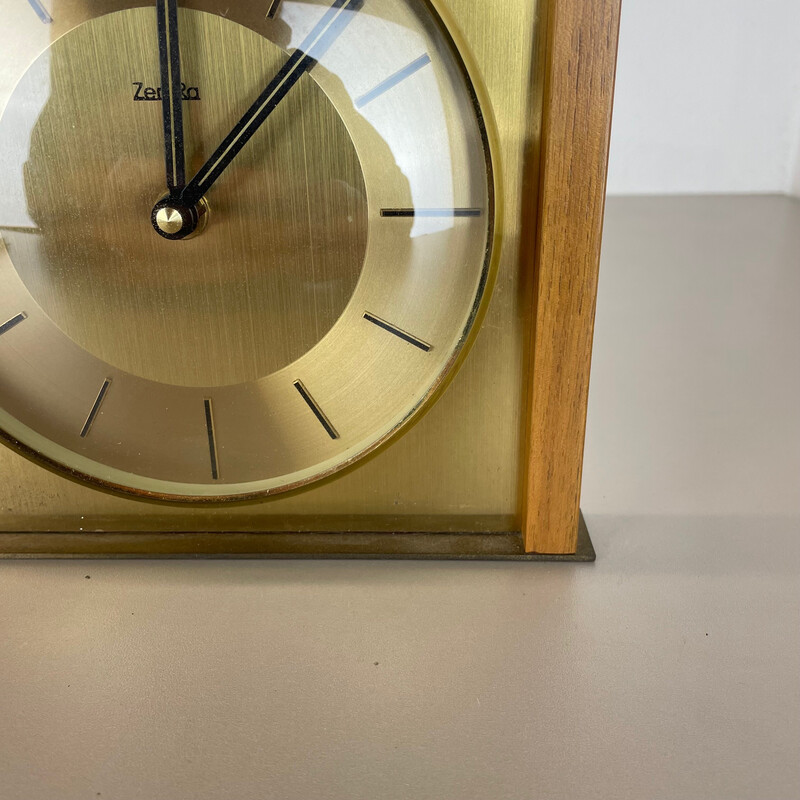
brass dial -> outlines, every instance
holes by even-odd
[[[24,17],[0,0],[20,45],[0,55],[0,331],[0,434],[23,452],[95,484],[139,496],[196,503],[266,496],[310,483],[350,465],[407,427],[436,393],[462,356],[489,293],[495,219],[494,180],[483,110],[457,50],[431,5],[421,0],[327,0],[320,2],[235,3],[223,14],[206,0],[140,6],[126,2],[70,3]]]

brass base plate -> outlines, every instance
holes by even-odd
[[[83,532],[0,533],[0,558],[194,558],[275,559],[378,559],[421,560],[542,561],[593,562],[597,558],[582,514],[578,534],[578,545],[576,554],[526,554],[520,532],[496,533],[256,533],[249,532],[199,533],[105,533]]]

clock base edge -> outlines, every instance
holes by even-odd
[[[264,559],[341,559],[571,562],[588,563],[596,560],[596,554],[582,513],[580,517],[577,551],[573,554],[553,554],[525,553],[521,532],[495,533],[275,533],[230,532],[216,533],[171,533],[148,532],[141,533],[55,532],[0,532],[0,559],[81,558],[173,558]]]

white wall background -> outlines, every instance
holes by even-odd
[[[800,195],[800,0],[623,0],[616,95],[608,190],[612,194],[737,193],[790,192]]]

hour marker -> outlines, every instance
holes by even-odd
[[[405,67],[399,70],[387,78],[365,94],[355,100],[355,107],[359,110],[378,97],[396,86],[404,80],[417,72],[431,62],[430,56],[426,53]]]
[[[281,0],[271,0],[267,14],[267,18],[273,18],[277,15],[279,8]]]
[[[29,226],[3,226],[3,231],[17,233],[32,235],[39,235],[42,233],[40,228]],[[0,234],[0,245],[2,245],[2,237]]]
[[[213,414],[212,400],[207,397],[204,401],[206,425],[211,465],[211,472],[213,480],[218,480],[219,476],[218,468],[217,451]]]
[[[86,438],[95,420],[111,384],[111,379],[106,379],[100,389],[92,407],[80,433],[81,438]]]
[[[479,208],[387,208],[380,211],[381,217],[421,217],[434,218],[457,217],[480,217],[483,211]]]
[[[424,341],[382,319],[365,311],[363,318],[370,322],[401,339],[426,352],[430,352],[433,349],[431,344]]]
[[[306,388],[302,381],[298,380],[294,382],[294,386],[330,437],[335,440],[339,438],[339,435],[335,428]]]
[[[52,17],[40,0],[28,0],[31,7],[42,22],[46,24],[50,24],[54,21]]]
[[[26,319],[27,319],[27,314],[23,312],[13,317],[0,325],[0,335],[4,334],[11,330]]]

